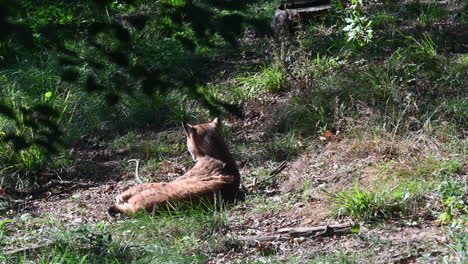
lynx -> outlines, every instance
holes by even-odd
[[[137,185],[129,189],[116,197],[116,203],[108,209],[111,216],[120,213],[133,214],[141,210],[153,211],[159,208],[165,206],[167,202],[180,201],[189,201],[196,202],[203,198],[210,198],[219,193],[224,200],[231,201],[235,198],[240,184],[240,175],[236,165],[221,134],[221,123],[217,117],[212,122],[192,126],[184,122],[182,123],[187,140],[187,147],[196,165],[185,174],[171,182],[165,182],[142,184]]]

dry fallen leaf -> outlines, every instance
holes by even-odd
[[[172,167],[172,162],[165,160],[162,161],[162,166],[165,167]]]
[[[324,133],[323,137],[321,137],[321,140],[328,141],[330,141],[333,136],[334,136],[333,132],[329,130],[326,130]]]
[[[270,241],[265,241],[267,242],[262,242],[258,243],[257,247],[256,248],[256,249],[258,252],[262,252],[266,250],[271,250],[273,245],[274,244]]]
[[[340,131],[337,131],[335,135],[331,130],[326,130],[322,136],[318,138],[322,141],[329,142],[336,141],[340,141],[342,139],[340,135]]]

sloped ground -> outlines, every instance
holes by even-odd
[[[213,235],[224,237],[230,242],[222,247],[223,252],[206,252],[209,263],[300,262],[307,260],[321,260],[330,262],[356,261],[360,263],[385,263],[395,261],[399,263],[438,263],[443,260],[457,262],[449,247],[448,229],[440,225],[435,214],[428,213],[425,217],[406,218],[402,219],[398,217],[369,223],[365,223],[347,218],[329,218],[335,206],[326,192],[336,193],[358,184],[375,188],[388,183],[380,174],[377,164],[385,164],[392,160],[404,162],[416,155],[423,157],[428,153],[442,157],[449,154],[440,151],[442,144],[421,139],[419,144],[408,144],[417,141],[416,137],[403,141],[392,142],[385,138],[348,138],[345,133],[337,141],[323,142],[315,141],[301,156],[287,163],[287,169],[271,178],[267,173],[261,174],[258,170],[272,171],[280,163],[266,163],[262,166],[241,166],[245,196],[244,200],[227,209],[228,216],[225,231]],[[124,158],[132,155],[129,149],[105,145],[89,150],[87,145],[75,149],[73,154],[77,167],[89,167],[80,179],[93,187],[78,188],[63,192],[59,188],[43,194],[43,197],[19,205],[20,210],[14,212],[16,216],[34,222],[38,219],[51,219],[60,226],[66,225],[68,229],[78,228],[83,225],[94,225],[100,222],[111,224],[122,220],[111,218],[105,213],[116,195],[135,183],[133,169]],[[278,233],[279,229],[290,227],[304,227],[339,224],[350,223],[360,227],[353,233],[312,238],[306,236],[294,237]],[[143,166],[142,173],[144,180],[168,180],[183,174],[189,167],[178,163],[178,158],[166,160],[155,170],[159,172],[158,178],[144,173],[150,168]],[[14,236],[27,239],[2,246],[7,251],[33,244],[41,244],[41,235],[29,236],[23,231],[16,229]],[[233,130],[242,129],[245,133],[233,136],[237,142],[251,142],[262,138],[252,139],[256,132],[253,128],[258,128],[262,119],[251,119],[252,132],[246,132],[245,123],[233,124]],[[466,160],[459,175],[461,181],[467,181]],[[424,210],[437,210],[438,204],[418,209],[417,213],[426,214]],[[137,145],[155,134],[150,133],[131,143]],[[25,225],[13,223],[7,226],[12,229]],[[52,228],[42,226],[41,230],[45,235]],[[69,179],[64,175],[63,180]]]

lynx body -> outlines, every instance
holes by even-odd
[[[221,124],[217,118],[209,123],[192,126],[184,122],[183,125],[187,140],[187,146],[190,153],[197,164],[185,174],[171,182],[150,183],[137,185],[129,189],[116,197],[116,202],[113,206],[109,208],[109,213],[114,214],[119,212],[129,214],[133,214],[141,210],[151,211],[166,205],[167,202],[180,201],[188,201],[197,202],[201,198],[210,198],[219,193],[224,199],[229,201],[234,199],[238,190],[240,182],[240,175],[236,165],[221,134]]]

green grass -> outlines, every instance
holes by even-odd
[[[395,177],[405,179],[432,180],[436,179],[441,180],[454,176],[462,171],[462,167],[459,161],[455,160],[441,160],[433,158],[427,157],[429,158],[420,158],[419,160],[405,164],[397,163],[391,161],[387,164],[380,167],[384,174]]]
[[[5,226],[6,222],[1,226],[2,241],[15,241],[20,243],[44,243],[44,241],[53,241],[52,245],[45,248],[30,251],[24,254],[5,255],[0,251],[0,261],[11,263],[206,263],[208,254],[226,251],[233,243],[230,239],[224,236],[227,217],[224,207],[219,204],[205,204],[201,206],[191,206],[186,210],[182,210],[179,205],[166,211],[162,211],[157,215],[143,213],[126,220],[109,223],[103,222],[93,225],[82,225],[71,227],[66,223],[51,219],[36,219],[30,217],[15,221],[12,226]]]
[[[137,157],[142,158],[148,160],[161,160],[165,158],[185,156],[186,152],[186,146],[181,137],[174,137],[174,135],[170,135],[167,137],[159,135],[156,139],[152,139],[148,141],[140,141],[130,146],[130,152],[131,157]]]
[[[446,224],[450,223],[454,224],[461,223],[468,209],[464,202],[467,190],[466,183],[461,182],[458,178],[463,169],[459,161],[455,160],[444,160],[432,158],[422,158],[417,161],[397,163],[393,161],[377,166],[380,171],[378,177],[380,184],[372,191],[355,189],[355,193],[347,191],[333,197],[340,211],[348,212],[344,215],[349,215],[359,218],[367,218],[360,211],[379,212],[380,208],[386,208],[386,210],[397,212],[402,218],[409,217],[416,219],[419,217],[429,217],[438,218],[442,224]],[[441,198],[431,203],[427,202],[427,196],[436,196]],[[390,191],[386,191],[385,187],[394,184],[398,184]],[[430,212],[424,209],[428,207],[432,208]],[[395,205],[395,207],[389,207],[385,204]]]
[[[270,93],[279,92],[284,88],[286,76],[282,69],[276,65],[270,66],[262,66],[259,71],[244,77],[237,77],[234,81],[235,85],[232,89],[232,93],[228,94],[226,93],[222,94],[219,92],[217,87],[212,86],[211,93],[217,98],[225,99],[225,100],[238,103],[247,102],[258,96],[268,92]]]
[[[260,158],[262,160],[267,160],[277,162],[279,162],[293,159],[303,152],[305,148],[305,143],[308,139],[298,136],[295,132],[291,132],[287,134],[280,134],[274,135],[271,141],[265,142],[262,151]]]
[[[449,243],[447,246],[450,251],[449,251],[451,256],[455,257],[459,263],[466,263],[468,260],[468,236],[467,232],[459,229],[453,229],[449,231]]]
[[[377,167],[382,171],[378,176],[379,184],[370,189],[355,186],[354,190],[348,190],[336,194],[327,192],[335,205],[334,216],[350,216],[356,219],[367,221],[390,219],[411,219],[416,220],[426,217],[438,218],[442,224],[449,224],[456,225],[462,223],[468,209],[464,202],[467,189],[466,184],[457,180],[458,174],[462,172],[462,168],[459,162],[455,160],[439,160],[431,158],[427,158],[413,163],[397,163],[391,162]],[[436,201],[428,202],[427,198],[433,196],[441,197]],[[393,184],[394,188],[387,188]],[[429,212],[426,208],[432,208]]]
[[[417,1],[412,1],[414,2],[410,2],[403,7],[401,12],[406,16],[410,18],[416,19],[419,24],[424,27],[433,24],[441,19],[446,18],[450,11],[443,7],[433,3],[425,3]]]
[[[440,213],[439,218],[442,224],[448,224],[455,227],[458,226],[463,226],[468,218],[468,204],[466,204],[466,197],[468,194],[468,187],[467,183],[452,179],[436,183],[434,188],[436,193],[442,196],[442,202],[444,211]]]
[[[338,192],[340,193],[325,192],[333,201],[336,207],[332,215],[339,217],[348,216],[358,220],[367,221],[371,221],[387,219],[393,217],[401,212],[402,210],[404,200],[410,198],[404,194],[391,191],[383,191],[363,189],[355,186],[353,190]]]
[[[313,258],[306,263],[310,264],[314,264],[331,263],[348,264],[359,263],[354,258],[347,255],[348,254],[343,253],[339,252],[341,253],[335,253],[324,255],[317,255],[313,256]]]

